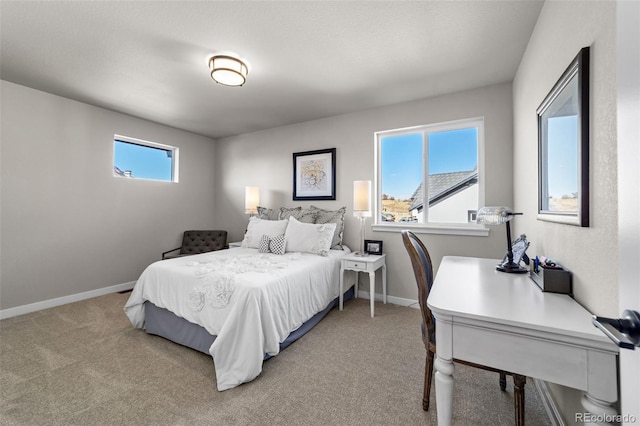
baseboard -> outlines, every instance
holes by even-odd
[[[552,425],[557,426],[566,426],[566,424],[558,406],[549,389],[547,382],[539,379],[533,379],[536,388],[550,420]]]
[[[418,309],[420,308],[417,300],[401,298],[392,296],[387,296],[387,302],[390,303],[402,306],[410,307]],[[358,290],[358,297],[369,300],[370,296],[368,291]],[[374,301],[383,301],[383,295],[375,292],[374,298],[375,297]]]
[[[123,291],[131,290],[135,286],[135,281],[129,282],[71,295],[43,301],[17,307],[0,310],[0,319],[4,319],[33,312],[58,306],[108,294]]]

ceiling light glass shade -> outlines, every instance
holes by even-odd
[[[218,83],[229,86],[242,86],[246,81],[246,77],[248,73],[247,65],[239,59],[231,56],[223,55],[214,55],[209,60],[209,67],[212,79]]]

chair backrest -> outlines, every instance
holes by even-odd
[[[180,251],[180,255],[191,254],[196,254],[223,249],[226,247],[227,237],[227,231],[221,230],[190,230],[184,232],[182,244]]]
[[[431,312],[427,304],[427,300],[433,281],[433,268],[429,252],[420,239],[413,233],[407,230],[402,230],[402,238],[412,264],[418,289],[418,299],[423,319],[423,323],[427,330],[424,336],[428,336],[430,342],[435,343],[435,322]]]

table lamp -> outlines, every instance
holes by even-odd
[[[259,204],[259,187],[251,186],[247,186],[245,189],[245,214],[252,216],[257,214],[258,212],[257,208]]]
[[[366,256],[369,254],[364,252],[365,223],[366,217],[371,217],[371,181],[365,181],[361,180],[359,181],[354,181],[353,215],[360,220],[360,251],[353,254],[360,256]]]
[[[513,255],[510,225],[509,223],[515,215],[522,215],[522,213],[513,213],[510,208],[501,206],[499,207],[484,207],[479,210],[477,216],[477,223],[488,225],[499,225],[505,223],[507,232],[507,260],[501,264],[497,265],[496,270],[509,273],[524,273],[528,272],[526,269],[513,262]]]

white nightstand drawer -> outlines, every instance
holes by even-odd
[[[367,270],[367,263],[363,262],[355,261],[347,261],[345,262],[346,268],[354,270],[356,269],[361,270]]]

